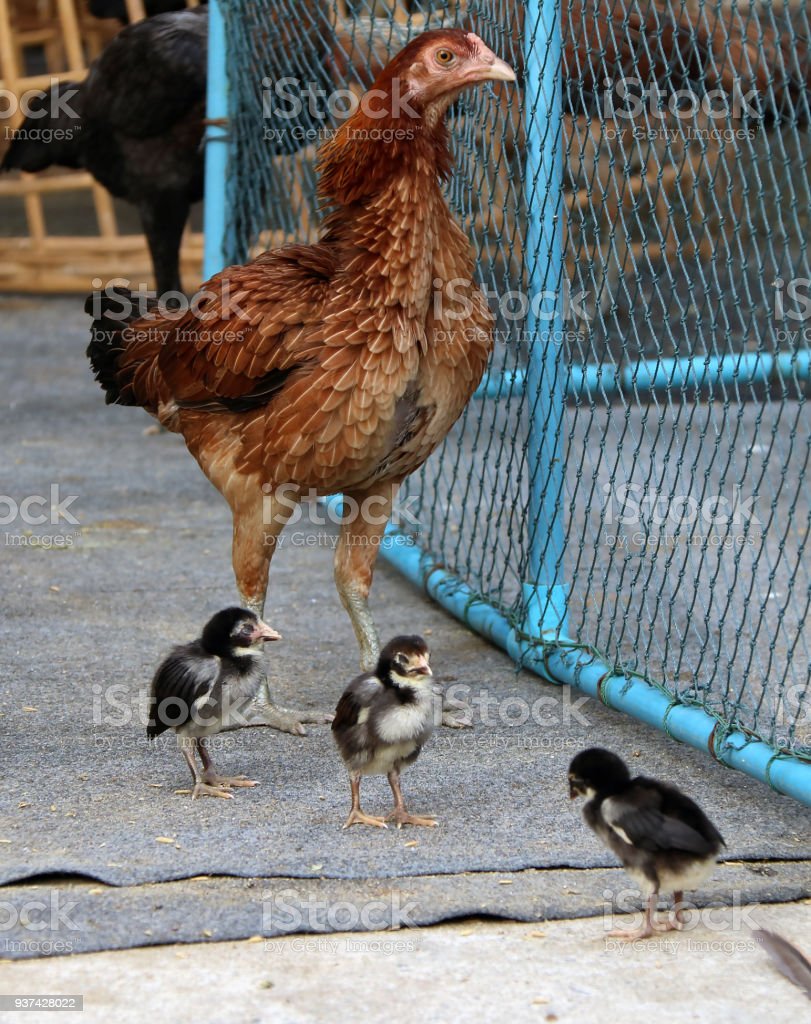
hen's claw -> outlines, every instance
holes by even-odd
[[[304,724],[328,724],[334,719],[334,714],[320,711],[299,711],[287,708],[268,702],[255,702],[246,713],[246,726],[266,726],[292,735],[303,736],[308,735]]]
[[[460,729],[473,728],[473,722],[464,717],[464,712],[453,712],[447,709],[443,709],[441,719],[441,725],[448,728]]]
[[[217,785],[213,785],[203,782],[197,782],[192,792],[192,800],[196,799],[200,796],[206,796],[229,799],[233,799],[233,794],[224,787]]]
[[[229,777],[224,777],[213,774],[204,776],[204,783],[212,787],[229,788],[250,788],[258,786],[260,782],[250,779],[244,775]]]

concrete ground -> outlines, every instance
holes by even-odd
[[[415,629],[429,638],[439,679],[471,714],[471,730],[439,730],[403,783],[414,810],[438,814],[441,827],[431,831],[341,832],[349,791],[326,726],[300,738],[252,728],[225,736],[215,755],[225,771],[245,771],[262,784],[230,801],[189,801],[183,760],[171,744],[150,748],[143,737],[143,698],[157,660],[171,644],[195,636],[208,614],[234,601],[228,512],[175,436],[143,437],[148,420],[139,410],[107,408],[85,362],[87,323],[77,299],[0,298],[0,374],[5,443],[0,450],[0,491],[21,503],[26,496],[70,497],[76,524],[11,522],[0,529],[3,673],[0,677],[0,994],[84,994],[88,1005],[81,1019],[230,1021],[355,1019],[486,1020],[497,1019],[599,1021],[658,1011],[673,1020],[756,1020],[797,1021],[809,1005],[752,944],[751,925],[767,924],[810,952],[811,811],[626,717],[514,669],[507,658],[450,618],[385,565],[376,576],[372,600],[384,636]],[[606,946],[601,936],[612,907],[637,910],[639,895],[588,829],[566,794],[566,766],[576,750],[596,743],[619,751],[639,770],[681,784],[706,808],[728,842],[722,863],[695,898],[696,929],[632,949]],[[294,530],[274,561],[267,617],[285,636],[268,658],[275,697],[285,705],[331,708],[357,668],[354,641],[330,579],[333,528],[309,522]],[[370,779],[364,790],[369,811],[384,809],[386,782]],[[0,1000],[0,1021],[40,1019],[5,1011]]]
[[[59,1022],[115,1021],[127,1024],[153,1019],[212,1024],[298,1024],[337,1020],[409,1024],[510,1021],[615,1024],[622,1019],[749,1024],[793,1024],[808,1019],[809,999],[779,974],[749,931],[750,923],[767,927],[811,951],[811,921],[806,903],[742,907],[737,915],[724,911],[685,932],[630,944],[604,937],[603,919],[545,922],[542,926],[470,919],[428,929],[295,936],[183,947],[173,946],[15,964],[1,968],[0,992],[82,994],[84,1012],[59,1014]],[[4,1014],[1,1019],[37,1024],[53,1020],[52,1014]]]

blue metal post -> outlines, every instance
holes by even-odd
[[[563,481],[563,418],[566,384],[562,344],[563,317],[561,311],[562,262],[561,225],[562,142],[561,129],[562,106],[560,68],[562,43],[559,0],[530,0],[525,11],[525,71],[524,94],[527,156],[525,192],[528,212],[526,255],[530,308],[527,325],[530,342],[526,380],[530,420],[528,444],[528,468],[530,482],[528,579],[524,583],[524,635],[547,643],[566,634],[567,586],[561,581],[564,538],[562,509]],[[524,647],[515,634],[510,653],[519,658]]]
[[[229,146],[227,121],[229,112],[225,25],[220,0],[210,0],[209,7],[207,109],[208,124],[206,128],[204,230],[205,245],[203,274],[205,281],[224,268],[228,259],[226,244],[226,200]]]

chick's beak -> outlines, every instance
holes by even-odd
[[[570,779],[569,782],[569,795],[570,799],[576,799],[579,795],[576,787],[574,781]]]
[[[252,635],[252,641],[255,643],[261,641],[273,641],[282,639],[282,635],[268,625],[264,621],[259,620],[255,629]]]
[[[421,675],[430,676],[432,675],[432,671],[428,663],[424,658],[419,658],[414,667],[414,671]]]
[[[488,80],[509,82],[516,83],[516,75],[513,69],[504,61],[499,58],[474,34],[470,33],[467,38],[473,43],[476,49],[475,64],[471,72],[471,81],[484,81]]]

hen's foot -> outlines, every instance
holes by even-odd
[[[298,711],[290,709],[268,702],[255,702],[246,713],[246,726],[266,726],[289,734],[301,736],[308,735],[304,724],[328,724],[335,718],[333,713],[314,711]]]
[[[360,810],[352,809],[343,826],[344,830],[356,824],[363,824],[377,827],[388,828],[384,819],[366,814]]]
[[[425,816],[412,815],[403,809],[396,809],[387,816],[386,821],[393,820],[399,830],[404,825],[409,825],[429,827],[436,827],[438,823],[434,818]]]
[[[196,783],[192,792],[192,800],[196,799],[200,796],[206,796],[229,799],[233,799],[233,794],[222,786],[210,784],[203,782]]]
[[[443,707],[441,719],[441,725],[448,728],[461,729],[472,728],[473,724],[465,711],[452,711]]]
[[[259,782],[250,779],[244,775],[229,777],[220,776],[213,773],[205,775],[203,780],[205,784],[212,787],[229,788],[249,788],[258,786]]]

